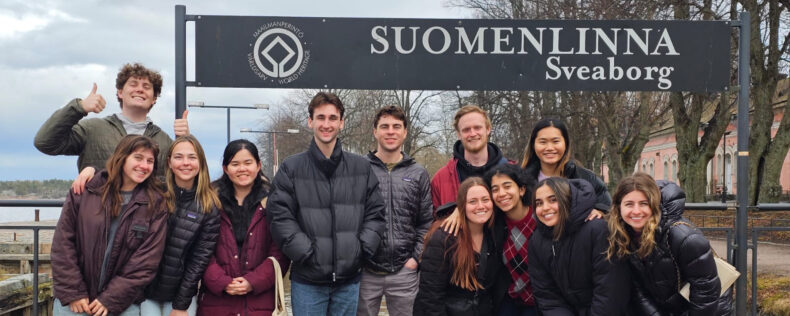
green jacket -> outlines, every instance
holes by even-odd
[[[115,114],[101,118],[93,118],[82,120],[87,114],[79,103],[80,99],[73,99],[64,107],[55,111],[51,117],[43,124],[35,136],[34,145],[42,153],[50,155],[78,155],[78,172],[89,166],[94,167],[97,171],[105,168],[107,159],[111,156],[120,140],[127,134],[122,122]],[[172,142],[170,136],[153,123],[149,123],[143,135],[153,139],[159,146],[160,151],[157,160],[156,176],[163,176],[166,163],[168,149]]]

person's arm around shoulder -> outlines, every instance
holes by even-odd
[[[446,238],[447,234],[437,229],[432,235],[429,240],[426,240],[425,247],[420,262],[420,268],[419,289],[414,303],[413,310],[413,315],[445,315],[446,312],[444,303],[447,289],[449,287],[452,272],[450,265],[451,258],[446,255],[446,250],[450,241]]]
[[[149,223],[148,232],[138,247],[119,271],[108,282],[104,290],[96,299],[112,313],[119,313],[127,309],[132,302],[130,300],[138,295],[152,281],[156,274],[164,251],[167,228],[168,211],[163,201],[159,210],[154,210]],[[149,200],[149,205],[157,204]]]
[[[681,224],[673,226],[669,229],[670,250],[675,258],[677,266],[681,274],[681,280],[690,284],[689,302],[692,307],[689,312],[689,316],[702,315],[712,315],[717,311],[718,307],[717,301],[720,295],[721,287],[713,254],[708,240],[697,230],[690,226]]]
[[[538,245],[539,243],[537,236],[540,232],[535,231],[528,243],[528,270],[535,300],[540,313],[547,316],[574,316],[575,314],[572,308],[567,303],[559,292],[559,288],[554,281],[549,269],[544,263],[543,256],[547,256],[551,253],[544,253]]]
[[[67,197],[62,209],[54,234],[51,252],[51,256],[54,294],[63,304],[68,304],[79,300],[88,298],[88,290],[78,263],[80,255],[77,248],[77,226],[80,201],[80,196],[73,193],[73,190]]]
[[[81,153],[84,147],[87,131],[85,125],[78,122],[90,112],[98,113],[102,111],[106,105],[106,102],[102,96],[96,93],[97,87],[95,83],[91,92],[85,99],[76,98],[70,101],[66,106],[55,111],[52,115],[41,127],[37,133],[34,140],[34,146],[40,151],[45,154],[52,155],[76,155]]]
[[[381,233],[386,227],[384,216],[385,207],[383,198],[380,192],[378,179],[368,163],[367,168],[367,190],[364,211],[365,212],[359,237],[361,249],[363,256],[363,260],[371,258],[374,256],[380,244],[382,237]]]
[[[625,260],[615,258],[609,259],[606,258],[606,253],[608,246],[608,228],[605,220],[600,219],[596,219],[584,224],[591,226],[588,242],[591,243],[592,265],[593,297],[590,311],[590,315],[597,315],[601,316],[610,315],[624,315],[626,311],[630,296],[631,282],[630,268]]]
[[[192,297],[196,295],[199,283],[214,253],[219,233],[220,218],[218,209],[214,208],[210,213],[205,214],[205,218],[199,229],[194,243],[186,257],[183,276],[178,291],[172,301],[172,306],[174,310],[187,310],[192,303]]]
[[[295,187],[290,174],[290,167],[286,160],[281,166],[276,174],[272,183],[272,191],[268,198],[266,205],[266,217],[269,222],[271,235],[273,240],[281,251],[289,258],[296,263],[301,264],[313,255],[313,243],[311,239],[302,229],[295,215],[299,206],[296,199]]]

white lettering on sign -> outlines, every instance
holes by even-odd
[[[412,54],[416,52],[426,52],[433,55],[449,53],[456,55],[526,55],[530,54],[547,55],[545,80],[639,80],[656,81],[658,89],[667,90],[673,85],[669,77],[674,72],[674,67],[651,65],[627,66],[617,65],[616,56],[679,56],[678,52],[667,29],[643,28],[595,28],[581,27],[570,29],[559,27],[479,27],[473,28],[459,27],[445,28],[441,26],[398,26],[376,25],[371,30],[370,54]],[[563,65],[560,57],[570,55],[615,55],[606,58],[608,66],[594,65]],[[551,41],[544,40],[547,33],[551,37]],[[572,41],[560,40],[570,36]]]

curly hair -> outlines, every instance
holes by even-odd
[[[644,258],[652,252],[656,246],[655,233],[659,226],[661,213],[660,205],[661,195],[660,191],[654,179],[646,173],[638,172],[631,176],[622,179],[618,185],[613,198],[613,204],[607,218],[610,234],[608,238],[609,244],[607,251],[607,259],[614,257],[621,258],[634,253],[640,258]],[[634,191],[641,191],[646,197],[651,211],[651,215],[643,229],[639,241],[638,248],[632,251],[630,248],[631,240],[630,228],[627,223],[623,220],[620,208],[624,196]]]
[[[154,97],[157,98],[161,93],[163,82],[162,76],[156,71],[147,68],[139,63],[130,64],[128,63],[122,66],[117,75],[116,82],[116,89],[122,90],[127,81],[131,78],[145,78],[149,80],[153,87],[154,93]],[[122,99],[118,97],[119,104],[123,107]]]

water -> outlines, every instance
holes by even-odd
[[[59,218],[61,211],[61,207],[39,207],[35,208],[31,207],[0,207],[0,223],[17,222],[31,222],[35,220],[35,209],[40,209],[40,220],[56,220]]]

